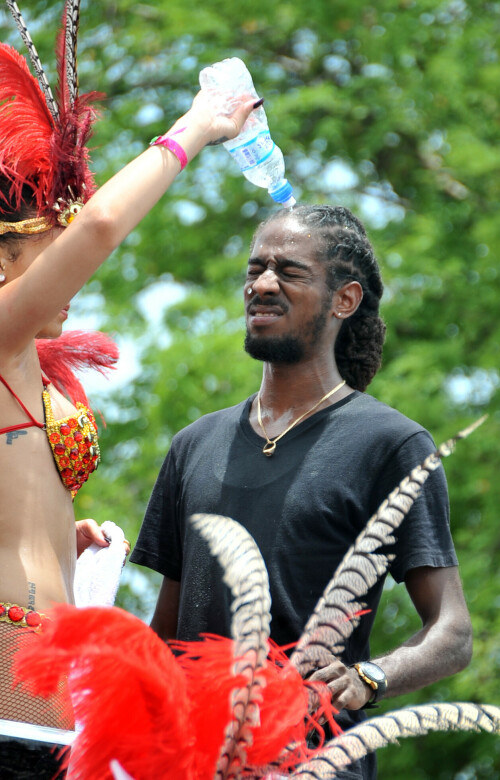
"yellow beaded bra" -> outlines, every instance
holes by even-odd
[[[1,375],[0,380],[18,402],[29,418],[29,421],[5,428],[0,429],[0,434],[9,433],[29,427],[38,427],[46,431],[55,462],[62,481],[66,488],[71,491],[73,498],[100,462],[100,452],[95,419],[90,409],[80,402],[76,402],[76,413],[60,420],[54,420],[51,398],[46,386],[51,383],[46,378],[42,377],[44,387],[42,394],[45,413],[45,422],[41,423],[37,421]]]
[[[90,475],[97,467],[100,461],[100,451],[98,442],[97,429],[94,417],[90,409],[80,402],[76,402],[77,414],[57,421],[54,418],[49,392],[45,388],[42,394],[45,411],[45,428],[57,467],[64,485],[75,495],[83,484],[87,481]]]

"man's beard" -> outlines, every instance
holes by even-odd
[[[327,320],[330,301],[326,300],[322,310],[304,326],[301,336],[287,334],[282,336],[268,337],[250,335],[248,329],[245,336],[244,347],[246,352],[255,359],[270,363],[291,365],[299,363],[304,357],[309,346],[314,344],[324,329]]]
[[[250,335],[247,330],[245,337],[244,346],[245,350],[252,358],[266,362],[281,364],[294,364],[300,362],[304,355],[305,349],[304,345],[301,340],[292,336],[288,336],[264,338]]]

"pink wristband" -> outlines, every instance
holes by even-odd
[[[157,136],[151,140],[150,145],[162,145],[174,154],[180,163],[181,172],[186,167],[188,160],[186,153],[182,147],[169,135]]]

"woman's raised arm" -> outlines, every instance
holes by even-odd
[[[96,192],[66,228],[55,228],[51,231],[19,242],[24,256],[19,261],[8,258],[5,246],[0,242],[0,254],[5,282],[0,285],[0,348],[18,352],[66,305],[92,274],[165,193],[181,169],[182,151],[189,162],[205,145],[236,136],[253,108],[254,99],[246,100],[243,96],[239,105],[230,116],[217,115],[210,101],[202,91],[194,99],[191,109],[175,123],[167,135],[175,134],[175,141],[182,149],[176,153],[161,145],[151,146],[117,173]]]

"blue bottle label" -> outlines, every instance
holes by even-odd
[[[264,130],[252,139],[241,145],[229,150],[231,154],[243,172],[252,168],[266,160],[272,153],[275,145],[270,135],[269,130]]]

